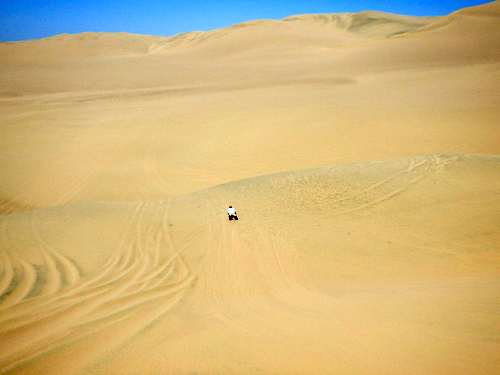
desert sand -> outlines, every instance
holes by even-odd
[[[412,17],[370,11],[353,14],[296,15],[280,20],[256,20],[209,32],[192,32],[171,37],[98,33],[69,34],[22,42],[0,43],[0,373],[25,374],[498,374],[500,367],[500,95],[500,5],[498,1],[437,17]],[[226,206],[235,205],[240,220],[227,221]]]

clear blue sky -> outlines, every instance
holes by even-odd
[[[279,19],[292,15],[310,13],[330,13],[357,12],[365,10],[375,10],[393,13],[418,16],[433,15],[445,15],[460,8],[487,3],[489,0],[363,0],[356,1],[340,0],[258,0],[251,1],[233,0],[57,0],[0,0],[0,41],[16,41],[42,38],[65,33],[75,34],[88,31],[101,32],[124,32],[162,36],[170,36],[187,31],[206,31],[225,27],[245,21],[260,19]]]

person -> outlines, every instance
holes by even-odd
[[[228,209],[227,210],[229,220],[238,220],[238,215],[237,217],[236,209],[234,208],[230,205]]]

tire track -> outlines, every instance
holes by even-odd
[[[0,311],[15,305],[24,299],[32,290],[37,278],[35,267],[21,259],[18,259],[16,255],[10,257],[7,251],[8,247],[5,240],[7,233],[7,220],[2,220],[0,230],[0,243],[5,250],[2,254],[2,258],[4,259],[4,270],[2,276],[1,289]]]
[[[341,203],[346,202],[353,207],[347,208],[337,207],[337,211],[332,214],[339,215],[359,211],[373,206],[388,200],[403,192],[438,169],[457,160],[458,156],[446,156],[431,155],[422,157],[414,157],[410,158],[408,167],[361,190],[350,196],[336,200],[329,205],[333,210]]]
[[[30,216],[30,227],[32,236],[35,240],[37,247],[43,258],[44,263],[43,272],[39,272],[45,274],[45,281],[43,284],[42,291],[38,294],[42,295],[50,295],[54,294],[61,288],[62,284],[62,275],[60,275],[59,271],[55,262],[50,255],[51,251],[48,245],[42,238],[36,227],[35,221],[36,211],[33,211]]]
[[[6,250],[0,252],[1,262],[1,266],[0,270],[1,274],[0,283],[0,298],[4,296],[8,291],[10,289],[15,277],[14,268],[12,260],[7,251],[8,247],[5,239],[7,236],[7,220],[0,218],[0,247]],[[1,301],[0,303],[0,309],[1,307]]]
[[[275,178],[270,178],[265,186],[263,195],[269,195],[275,197],[275,201],[280,204],[297,206],[301,209],[315,209],[323,215],[332,216],[341,215],[366,209],[388,200],[400,194],[438,170],[460,159],[459,155],[430,155],[408,158],[406,164],[385,178],[376,178],[374,182],[372,177],[361,174],[360,178],[353,181],[362,183],[367,177],[372,179],[363,188],[346,184],[341,175],[336,174],[336,168],[332,167],[325,169],[313,169],[311,174],[278,174]],[[259,220],[266,220],[267,216],[272,215],[273,211],[265,208],[259,211]]]
[[[309,302],[315,306],[331,306],[331,300],[315,293],[304,286],[303,281],[305,277],[300,271],[297,261],[294,260],[293,247],[279,234],[265,231],[261,225],[239,222],[229,222],[214,210],[207,220],[207,254],[202,274],[205,274],[203,288],[209,312],[225,323],[233,326],[239,331],[255,333],[255,327],[268,327],[273,330],[280,326],[280,319],[293,319],[292,315],[297,313],[301,316],[309,310],[303,306]],[[220,200],[213,195],[211,200],[215,207],[220,204]]]
[[[35,284],[37,278],[35,269],[32,265],[22,260],[19,260],[20,267],[21,273],[19,277],[20,281],[11,292],[7,294],[0,305],[0,309],[5,309],[17,304],[25,298],[31,291]]]
[[[204,263],[200,272],[204,277],[203,289],[205,301],[209,312],[225,323],[245,331],[249,330],[243,323],[241,306],[250,306],[255,305],[259,302],[255,299],[255,293],[251,292],[255,287],[250,280],[246,270],[251,264],[246,250],[240,246],[235,234],[222,224],[219,213],[214,210],[207,219],[207,251]],[[219,204],[219,200],[212,192],[210,200],[216,208]]]
[[[279,316],[287,315],[291,311],[300,312],[301,315],[306,314],[308,310],[307,306],[331,306],[332,301],[328,298],[320,295],[312,290],[306,287],[304,283],[307,277],[301,270],[296,259],[293,257],[298,257],[294,249],[292,244],[288,243],[282,235],[270,231],[266,233],[260,228],[251,228],[248,234],[258,239],[256,246],[260,247],[260,251],[251,253],[256,255],[254,259],[259,273],[262,277],[266,286],[268,297],[265,309],[277,312]]]
[[[6,371],[53,350],[69,344],[76,344],[90,336],[101,336],[108,330],[123,338],[131,337],[151,322],[177,305],[194,278],[174,248],[168,228],[168,217],[169,205],[162,203],[153,204],[139,203],[134,209],[119,245],[100,270],[85,277],[77,278],[63,256],[50,247],[38,231],[33,215],[31,223],[31,232],[42,255],[44,269],[48,274],[46,283],[48,287],[41,293],[23,302],[36,280],[36,274],[33,266],[21,259],[24,272],[19,284],[9,296],[7,314],[2,314],[0,321],[0,367]],[[126,333],[116,331],[116,327],[134,318],[134,328],[121,329]],[[147,314],[139,313],[145,305],[149,305]],[[2,258],[7,265],[10,261],[6,254]],[[7,272],[2,280],[12,279]],[[105,350],[109,350],[123,341],[119,341]],[[62,287],[62,278],[69,284]],[[12,284],[5,280],[2,284]],[[92,362],[95,358],[86,359]]]

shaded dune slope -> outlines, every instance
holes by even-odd
[[[2,261],[0,347],[1,368],[13,374],[44,373],[194,373],[273,373],[287,371],[302,373],[434,373],[492,374],[498,365],[495,325],[496,320],[499,265],[497,236],[500,159],[491,156],[431,155],[380,162],[353,164],[287,172],[238,181],[166,201],[143,203],[80,203],[0,217]],[[239,209],[240,222],[228,222],[224,210],[229,201]]]

